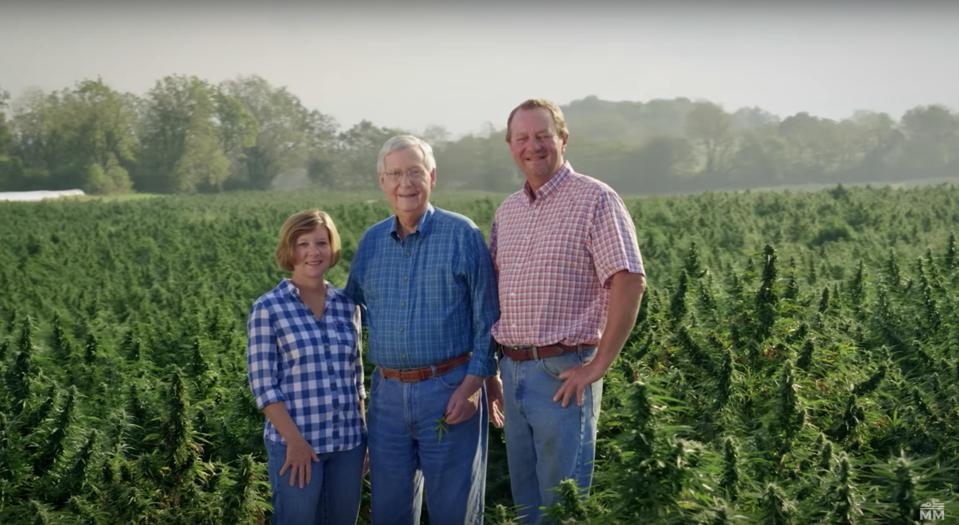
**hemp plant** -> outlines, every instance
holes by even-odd
[[[437,419],[434,427],[434,431],[436,432],[438,442],[442,441],[443,437],[449,432],[449,427],[447,422],[445,416],[444,416]]]

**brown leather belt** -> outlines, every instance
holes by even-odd
[[[408,383],[413,383],[444,375],[456,367],[469,361],[471,354],[466,353],[435,365],[427,367],[408,369],[392,369],[380,366],[383,377],[397,380]]]
[[[508,346],[497,343],[499,352],[514,361],[521,361],[536,360],[550,357],[554,357],[565,353],[577,351],[586,345],[572,346],[559,344],[542,346]]]

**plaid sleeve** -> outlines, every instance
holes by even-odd
[[[362,287],[363,281],[363,274],[365,267],[365,259],[368,246],[365,233],[360,240],[356,251],[352,259],[346,285],[343,290],[346,296],[350,298],[355,303],[359,305],[365,305],[365,299]]]
[[[498,268],[496,265],[497,237],[497,233],[498,227],[494,216],[494,221],[491,227],[490,237],[489,244],[489,252],[492,262],[495,273],[498,273]]]
[[[473,331],[472,354],[467,373],[478,376],[491,376],[496,374],[497,367],[493,351],[491,332],[492,326],[499,316],[499,310],[496,283],[490,255],[486,247],[482,234],[478,229],[474,229],[466,241],[467,272],[469,281]]]
[[[360,399],[365,399],[367,396],[364,384],[365,383],[362,356],[362,347],[361,312],[361,308],[356,305],[353,315],[353,324],[355,332],[356,350],[355,360],[354,364],[355,368],[355,378],[357,382],[357,389]]]
[[[269,310],[261,304],[255,304],[251,311],[247,326],[248,337],[247,345],[248,380],[259,410],[271,404],[282,401],[286,401],[284,394],[277,388],[278,380],[277,373],[278,353],[272,319]]]
[[[590,230],[588,244],[599,280],[605,288],[609,286],[609,280],[615,273],[624,270],[634,273],[644,274],[643,264],[637,241],[635,227],[626,207],[620,197],[611,190],[600,193]]]

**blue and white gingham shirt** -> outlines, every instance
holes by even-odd
[[[318,454],[352,449],[361,444],[362,431],[359,398],[365,396],[358,335],[358,308],[347,296],[327,283],[326,303],[323,317],[318,320],[299,296],[299,290],[286,278],[253,304],[247,326],[248,379],[259,410],[273,403],[282,402],[301,433]],[[265,423],[264,439],[275,442],[283,442],[282,438],[268,418]]]
[[[492,352],[490,330],[499,314],[492,262],[481,231],[467,217],[429,205],[414,232],[402,239],[397,233],[395,216],[375,224],[362,236],[353,260],[345,292],[356,302],[365,306],[364,319],[368,327],[368,357],[375,365],[403,369],[431,366],[467,352],[473,352],[467,372],[481,377],[496,374],[496,363]]]

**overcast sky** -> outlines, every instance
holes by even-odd
[[[715,101],[729,111],[745,106],[758,106],[784,117],[804,110],[822,117],[843,118],[860,109],[884,111],[898,119],[906,109],[937,102],[959,111],[959,9],[946,2],[820,2],[785,8],[773,2],[639,3],[629,6],[604,0],[571,2],[517,1],[515,5],[469,1],[433,3],[310,2],[118,2],[0,0],[0,87],[16,97],[31,85],[47,91],[69,87],[79,80],[100,77],[113,88],[142,95],[167,74],[190,74],[214,82],[254,73],[298,96],[306,106],[334,116],[344,129],[365,118],[379,125],[417,131],[436,123],[456,134],[480,131],[489,123],[502,128],[509,110],[526,97],[546,97],[563,104],[592,94],[607,100],[645,101],[678,96]]]

